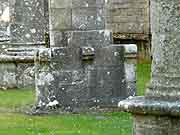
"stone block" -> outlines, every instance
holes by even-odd
[[[85,46],[89,46],[95,48],[99,48],[107,46],[111,43],[112,43],[111,32],[106,30],[100,30],[102,31],[94,30],[92,31],[86,31],[88,32],[82,31],[76,31],[70,32],[72,33],[68,35],[72,35],[69,38],[69,43],[68,47],[73,48],[75,48]]]
[[[11,34],[11,41],[17,43],[26,43],[24,42],[29,43],[27,42],[32,43],[32,42],[36,43],[44,40],[44,34],[43,36],[44,30],[45,29],[38,29],[38,25],[36,24],[31,24],[27,26],[28,25],[20,24],[11,24],[10,28]]]
[[[72,8],[72,1],[75,1],[73,0],[50,0],[49,3],[50,1],[50,6],[53,8],[64,8],[62,9],[67,8]]]
[[[74,8],[76,9],[72,9],[72,25],[73,29],[78,30],[93,30],[104,29],[105,27],[105,20],[103,16],[102,17],[102,13],[103,13],[101,8]]]
[[[35,77],[35,73],[33,72],[35,72],[34,68],[34,64],[21,64],[23,63],[17,65],[16,73],[17,87],[20,88],[28,88],[26,87],[30,88],[34,88],[35,86],[35,81],[34,83]]]
[[[67,47],[68,45],[68,40],[71,35],[71,33],[69,32],[62,32],[56,31],[52,31],[50,32],[51,44],[50,42],[51,46],[56,47]]]
[[[50,18],[51,23],[50,26],[50,30],[56,30],[54,31],[61,30],[68,30],[72,28],[72,20],[71,16],[72,12],[71,14],[71,9],[57,9],[53,8],[55,9],[51,9],[50,14],[51,17]]]
[[[0,87],[1,89],[16,88],[17,88],[16,72],[16,65],[14,64],[2,64],[1,62],[0,67],[0,80],[1,78]]]
[[[78,7],[82,7],[80,8],[84,7],[82,8],[95,7],[103,7],[104,5],[104,0],[90,0],[92,1],[88,0],[74,0],[72,1],[73,7],[77,8]]]

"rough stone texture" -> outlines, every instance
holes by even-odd
[[[121,45],[113,45],[110,31],[105,29],[104,8],[105,0],[86,0],[88,1],[80,0],[50,0],[50,24],[51,48],[47,49],[41,49],[37,52],[36,59],[36,82],[37,104],[37,109],[46,110],[56,107],[61,107],[62,109],[74,111],[79,109],[115,106],[116,108],[118,102],[123,99],[134,95],[135,87],[130,83],[135,83],[135,71],[133,65],[126,64],[127,68],[125,72],[125,60],[125,48]],[[133,74],[126,77],[126,72],[130,71]]]
[[[0,81],[1,79],[0,84],[0,88],[5,89],[9,88],[13,88],[17,87],[17,83],[16,76],[15,71],[16,73],[16,65],[14,64],[9,64],[5,63],[7,64],[1,64],[0,69]]]
[[[81,48],[70,48],[64,47],[59,48],[43,49],[39,50],[38,54],[36,58],[36,83],[37,103],[38,109],[42,110],[51,108],[53,106],[71,110],[83,109],[90,107],[116,107],[119,101],[130,96],[134,96],[136,87],[135,84],[136,79],[135,72],[135,68],[133,64],[127,63],[124,70],[124,46],[120,45],[110,45],[106,47],[95,48],[95,58],[94,55],[94,48],[88,46]],[[93,50],[93,52],[87,51],[85,50]]]
[[[49,31],[48,25],[49,21],[48,16],[48,0],[1,0],[0,3],[0,41],[5,41],[10,40],[10,42],[4,42],[1,44],[2,48],[7,48],[10,44],[11,47],[18,48],[22,48],[26,47],[28,48],[36,46],[38,48],[43,44],[44,44],[45,39],[44,38],[44,34]],[[20,64],[18,60],[17,64],[11,63],[13,65],[14,76],[16,76],[16,85],[12,84],[12,85],[20,88],[25,87],[34,87],[34,77],[28,73],[30,72],[28,71],[33,71],[33,64]],[[19,55],[19,52],[13,52],[15,53],[10,56],[16,55],[23,57],[25,56],[27,59],[28,55],[29,54],[21,54]],[[11,87],[10,81],[9,84],[5,86],[10,89]],[[6,78],[6,72],[4,72],[2,78]],[[3,69],[6,71],[4,64],[1,64]],[[3,49],[2,49],[1,53],[5,53]],[[1,82],[6,82],[5,80]],[[7,71],[9,71],[8,68]],[[14,79],[13,77],[12,80]]]
[[[153,41],[152,39],[153,47],[153,54],[154,52],[153,59],[152,76],[151,83],[151,87],[148,93],[147,94],[148,96],[159,97],[167,99],[180,99],[180,94],[179,90],[180,86],[178,82],[180,81],[180,76],[179,78],[180,73],[179,62],[179,48],[180,44],[179,39],[180,38],[179,33],[180,22],[179,13],[178,13],[180,5],[178,0],[168,1],[164,0],[162,1],[152,1],[152,21],[155,25],[152,25],[153,35]]]
[[[48,31],[48,25],[47,12],[48,12],[46,7],[49,6],[45,4],[47,4],[47,0],[12,0],[14,1],[10,1],[10,12],[11,22],[10,26],[11,36],[11,40],[12,42],[23,43],[31,42],[32,43],[43,42],[44,40],[44,33]]]
[[[179,125],[180,108],[179,104],[180,94],[179,89],[180,91],[179,80],[180,82],[179,57],[180,43],[179,41],[180,37],[179,33],[180,21],[179,13],[180,5],[180,0],[152,0],[151,3],[152,31],[153,55],[152,76],[150,84],[146,93],[145,97],[137,97],[123,101],[119,102],[119,107],[123,110],[134,114],[134,135],[178,135],[180,132],[178,127]]]
[[[150,12],[149,14],[150,8],[149,10],[150,4],[150,0],[109,0],[109,2],[106,6],[106,22],[106,26],[108,29],[112,29],[113,33],[113,35],[114,43],[118,44],[131,43],[137,44],[138,48],[138,60],[147,61],[151,61],[151,55],[152,57],[151,50],[151,40],[150,19]]]
[[[133,126],[135,130],[133,130],[133,135],[179,135],[180,131],[179,126],[180,121],[179,117],[173,117],[163,116],[163,117],[151,115],[146,116],[140,115],[135,115],[134,118],[134,122]]]
[[[109,4],[107,6],[107,11],[108,11],[106,15],[107,16],[106,27],[113,30],[113,32],[118,33],[116,32],[123,33],[130,33],[137,34],[141,33],[145,34],[149,34],[149,26],[150,21],[149,18],[149,0],[109,0]]]
[[[115,27],[112,31],[116,32],[115,30],[119,31],[123,28],[127,29],[128,34],[129,33],[133,32],[133,29],[138,30],[146,29],[144,25],[148,18],[146,15],[148,15],[148,2],[140,0],[136,1],[130,0],[120,0],[122,1],[112,0],[114,1],[102,0],[97,1],[95,0],[90,1],[84,0],[83,1],[77,0],[64,0],[62,1],[52,1],[50,2],[54,9],[50,10],[50,14],[54,14],[50,20],[54,20],[55,24],[51,23],[54,27],[50,26],[51,34],[51,45],[58,46],[67,46],[69,37],[73,34],[72,38],[76,35],[71,32],[73,30],[81,31],[90,30],[103,30],[106,25],[108,29],[109,28],[113,28],[114,22],[119,28]],[[1,11],[5,11],[6,7],[11,9],[9,15],[10,23],[8,22],[0,21],[0,40],[9,40],[10,37],[13,45],[16,43],[16,48],[18,44],[29,47],[30,46],[38,46],[37,44],[44,41],[44,33],[48,31],[49,24],[48,20],[48,0],[0,0]],[[16,74],[18,78],[17,77],[18,82],[26,82],[30,81],[33,79],[26,74],[22,75],[20,74]],[[130,35],[130,38],[135,39],[141,38],[142,40],[147,39],[147,35],[138,34],[138,36],[134,35]],[[18,73],[25,73],[30,69],[21,68],[17,64]],[[30,80],[23,81],[21,76],[27,76],[27,78],[31,78]],[[104,44],[103,41],[95,41],[95,42],[91,44]],[[111,18],[119,18],[119,21],[111,22],[110,23],[110,19],[115,20]],[[27,84],[20,84],[18,83],[18,87],[24,86]],[[80,33],[83,39],[84,36],[84,32]],[[125,39],[129,39],[129,36],[124,35]],[[117,15],[118,12],[123,13],[118,16]],[[130,31],[129,29],[130,23],[132,25]],[[119,25],[119,23],[124,22],[123,25]],[[133,18],[136,18],[136,20],[132,21]],[[142,27],[137,27],[141,25],[142,22]],[[30,45],[26,43],[33,43]],[[142,6],[142,9],[138,8]],[[0,13],[1,17],[3,14]],[[136,32],[141,33],[142,31]],[[7,36],[4,35],[5,32]],[[143,16],[139,16],[142,14]],[[122,21],[125,19],[126,21]],[[143,19],[139,21],[139,19]],[[76,42],[75,40],[72,42]],[[98,33],[94,34],[97,35]]]
[[[0,0],[0,43],[1,41],[5,41],[9,40],[10,33],[9,28],[10,28],[9,25],[10,18],[9,11],[9,1],[5,0]]]

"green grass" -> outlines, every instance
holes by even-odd
[[[150,78],[150,76],[151,64],[138,64],[137,67],[137,95],[144,95],[145,91],[146,88],[149,82]]]
[[[86,114],[75,115],[71,114],[63,115],[37,116],[31,116],[20,113],[7,113],[7,109],[12,110],[16,108],[23,108],[30,105],[34,103],[35,95],[33,90],[23,90],[16,90],[0,91],[0,135],[131,135],[132,131],[132,118],[130,114],[119,112],[99,114],[90,115]],[[139,64],[137,71],[138,79],[137,83],[138,91],[138,95],[144,94],[145,85],[149,81],[150,64]]]
[[[1,114],[0,117],[0,135],[130,135],[131,133],[132,123],[130,118],[128,114],[122,113],[116,113],[97,115],[58,115],[52,116],[54,115],[48,116],[29,116],[21,114],[11,114],[5,113],[7,114]]]
[[[16,108],[23,107],[33,104],[35,101],[35,91],[30,89],[19,89],[21,90],[16,89],[12,89],[10,90],[4,90],[0,91],[0,108],[7,108],[14,109]]]

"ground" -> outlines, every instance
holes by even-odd
[[[70,114],[62,115],[40,116],[30,116],[23,113],[22,112],[26,106],[31,106],[34,102],[35,93],[33,90],[29,90],[23,89],[25,90],[16,90],[0,91],[0,135],[130,135],[132,131],[132,118],[130,114],[119,112],[88,115],[89,114],[84,114],[74,115]],[[137,89],[138,87],[137,95],[143,95],[146,86],[149,80],[150,76],[150,64],[138,64],[137,73],[138,78],[137,83]]]

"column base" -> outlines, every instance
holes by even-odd
[[[128,112],[133,114],[134,123],[133,124],[133,135],[179,135],[180,133],[180,101],[163,101],[159,100],[149,99],[146,97],[133,97],[135,98],[125,100],[120,102],[119,103],[119,107],[121,111],[123,111]]]

